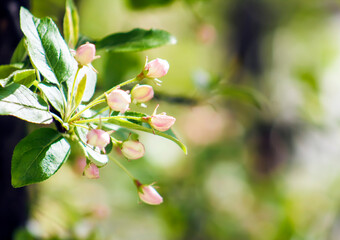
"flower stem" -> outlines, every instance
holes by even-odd
[[[78,66],[77,72],[76,72],[73,83],[71,92],[69,96],[68,95],[67,107],[65,116],[66,118],[66,122],[68,122],[71,112],[74,94],[75,87],[77,79],[77,77],[79,73],[79,72],[82,67]]]
[[[124,171],[134,182],[135,178],[122,164],[117,160],[111,156],[108,156],[109,158],[110,159]]]
[[[79,124],[84,123],[97,122],[104,121],[112,119],[122,118],[134,120],[142,120],[142,117],[123,116],[113,116],[109,117],[105,117],[92,119],[80,120],[74,121],[73,123]]]
[[[119,87],[132,83],[136,81],[139,81],[137,77],[136,78],[130,79],[120,84],[119,84],[105,92],[96,98],[87,105],[84,109],[73,116],[69,121],[73,121],[79,117],[82,113],[94,106],[105,101],[105,100],[101,98],[103,98],[108,94]]]

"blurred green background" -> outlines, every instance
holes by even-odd
[[[169,74],[164,77],[162,87],[156,87],[157,99],[150,104],[146,111],[151,114],[155,104],[160,103],[160,110],[177,117],[174,129],[190,151],[186,157],[175,144],[159,137],[142,134],[141,139],[146,148],[146,155],[141,159],[129,162],[121,158],[122,162],[137,178],[146,183],[156,182],[165,202],[159,206],[140,205],[135,185],[113,162],[100,170],[100,179],[92,180],[84,178],[77,167],[78,153],[73,153],[71,161],[49,180],[31,187],[30,221],[26,226],[32,236],[43,239],[178,240],[281,240],[286,239],[297,240],[340,240],[340,29],[340,2],[335,0],[100,0],[77,0],[76,4],[80,14],[80,30],[82,34],[95,39],[114,32],[128,31],[135,27],[164,29],[177,37],[177,44],[137,53],[119,53],[97,52],[102,58],[93,63],[98,72],[98,92],[139,74],[146,55],[151,59],[158,57],[168,60],[170,64]],[[61,26],[64,12],[64,0],[31,0],[32,13],[39,17],[50,16]]]

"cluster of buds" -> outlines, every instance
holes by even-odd
[[[142,106],[154,97],[154,91],[152,86],[144,84],[137,84],[132,88],[131,92],[122,90],[119,85],[106,93],[105,94],[106,102],[111,111],[117,111],[123,114],[130,109],[131,102]],[[167,74],[169,66],[168,61],[157,58],[149,62],[147,59],[144,67],[140,74],[129,82],[128,83],[135,81],[139,83],[144,79],[149,79],[158,85],[162,82],[157,78],[160,78]],[[128,139],[124,141],[114,140],[115,144],[120,148],[122,155],[131,160],[139,159],[144,156],[145,150],[144,145],[136,139],[132,139]],[[93,129],[88,131],[86,136],[88,145],[98,149],[105,154],[107,145],[111,143],[111,133],[100,129]],[[156,114],[158,104],[152,115],[140,119],[149,124],[154,129],[160,131],[167,131],[174,124],[176,119],[174,117],[166,115],[166,113]],[[92,67],[91,62],[98,57],[96,54],[95,44],[87,43],[81,46],[74,52],[74,57],[78,63],[79,68],[86,66]],[[147,204],[157,205],[164,201],[152,185],[141,184],[138,180],[134,180],[140,199]],[[99,168],[92,162],[86,164],[83,173],[85,176],[92,179],[99,178]]]

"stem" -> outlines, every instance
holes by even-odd
[[[119,84],[105,92],[96,98],[87,105],[84,109],[73,116],[69,121],[72,121],[78,118],[83,112],[92,107],[96,105],[105,101],[105,100],[102,99],[103,97],[119,87],[132,83],[136,81],[139,81],[137,77],[128,80],[120,84]]]
[[[70,116],[68,115],[71,115],[72,104],[73,100],[74,91],[77,79],[78,74],[79,72],[82,67],[80,67],[78,66],[77,72],[76,72],[73,83],[71,92],[68,99],[66,112],[65,117],[66,117],[66,121],[67,123]]]
[[[99,100],[90,102],[87,106],[72,117],[69,119],[69,123],[70,122],[76,119],[83,113],[87,110],[94,106],[95,106],[101,103],[105,102],[105,99],[103,99]]]
[[[135,178],[119,161],[114,158],[110,156],[108,156],[109,158],[110,159],[115,162],[115,164],[119,166],[134,182]]]
[[[73,124],[73,126],[79,127],[89,130],[89,127],[83,125],[77,124]]]
[[[97,122],[113,119],[118,118],[122,118],[134,120],[142,120],[142,117],[138,117],[124,116],[113,116],[111,117],[106,117],[91,119],[81,120],[75,121],[73,122],[77,124],[84,123]]]

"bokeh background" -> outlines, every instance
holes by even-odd
[[[165,202],[157,207],[140,203],[135,187],[127,175],[112,162],[100,170],[100,180],[91,180],[83,177],[78,165],[80,155],[74,151],[68,164],[64,165],[55,176],[44,182],[30,187],[30,219],[26,228],[33,239],[184,240],[306,240],[340,240],[340,29],[340,2],[336,0],[97,0],[77,0],[76,4],[80,15],[80,31],[84,35],[97,39],[114,32],[125,32],[137,27],[164,29],[177,37],[177,44],[137,53],[120,53],[98,52],[102,58],[93,63],[98,71],[98,92],[139,74],[146,55],[151,59],[158,57],[168,60],[170,64],[169,73],[163,79],[162,87],[156,87],[156,101],[150,103],[147,111],[151,113],[156,103],[160,103],[160,110],[177,117],[174,129],[188,147],[189,152],[187,156],[171,141],[142,133],[140,137],[146,148],[146,156],[136,161],[120,160],[137,178],[146,183],[156,182]],[[62,27],[64,0],[31,0],[31,11],[38,17],[50,16]],[[20,231],[16,238],[30,239],[26,232]]]

